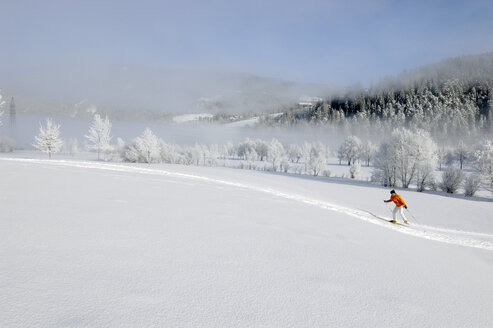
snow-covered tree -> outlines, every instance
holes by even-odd
[[[246,140],[238,145],[237,155],[241,158],[246,158],[246,155],[249,151],[251,154],[251,150],[255,150],[255,142],[247,138]]]
[[[324,153],[313,151],[309,161],[309,166],[313,176],[318,176],[326,166]]]
[[[311,152],[312,146],[308,142],[304,142],[301,148],[301,154],[304,165],[304,172],[307,173],[308,171],[309,162],[311,157]]]
[[[219,159],[220,155],[219,145],[215,144],[212,144],[209,148],[209,159],[208,164],[213,167],[217,166],[218,162],[218,157]]]
[[[337,157],[339,161],[339,165],[343,164],[342,163],[342,161],[345,157],[344,149],[344,145],[340,145],[340,146],[337,151]]]
[[[180,153],[179,146],[172,144],[165,143],[162,139],[159,140],[160,144],[160,152],[161,152],[160,156],[163,162],[171,164],[174,164],[179,162],[179,157]]]
[[[184,164],[189,165],[199,165],[200,161],[202,157],[202,148],[197,143],[195,146],[191,147],[186,147],[184,150],[184,159],[183,157]]]
[[[344,157],[347,161],[349,165],[359,158],[360,154],[361,154],[362,144],[359,138],[355,136],[348,136],[345,140],[342,147],[342,151],[344,155]]]
[[[255,150],[257,154],[260,159],[260,161],[264,161],[264,160],[268,155],[269,148],[269,144],[266,142],[260,139],[257,139],[255,142]]]
[[[111,133],[111,129],[112,125],[109,120],[107,116],[103,119],[99,114],[95,114],[91,126],[90,126],[88,135],[84,135],[92,144],[88,146],[88,149],[97,151],[98,156],[98,160],[100,160],[100,152],[107,152],[111,151],[111,147],[110,142],[112,138]]]
[[[370,163],[371,161],[374,157],[378,150],[378,147],[371,142],[372,141],[367,141],[362,148],[362,150],[361,155],[364,160],[365,161],[367,166],[370,166]]]
[[[288,147],[288,156],[290,161],[297,164],[302,157],[302,152],[301,147],[295,144],[290,144]]]
[[[245,158],[247,162],[248,166],[248,169],[251,169],[255,168],[255,161],[257,160],[258,156],[255,149],[247,149],[246,151]]]
[[[461,171],[463,168],[463,166],[466,160],[468,160],[469,156],[469,151],[463,141],[460,141],[454,153],[455,154],[455,158],[458,160],[460,167]]]
[[[51,160],[51,155],[56,153],[60,151],[63,145],[63,141],[60,137],[60,125],[56,124],[50,117],[46,121],[46,126],[43,126],[40,122],[40,130],[39,135],[35,137],[35,143],[32,145],[43,152],[47,153]]]
[[[432,179],[432,173],[436,164],[436,145],[427,132],[422,130],[412,131],[402,128],[393,132],[389,142],[381,145],[380,150],[375,159],[375,171],[373,177],[385,185],[390,186],[395,186],[398,181],[404,188],[408,188],[413,179],[417,180],[418,190],[423,190],[429,179]]]
[[[318,142],[311,145],[310,154],[310,156],[308,164],[313,175],[314,176],[318,176],[326,166],[326,148],[322,143]]]
[[[160,141],[153,133],[149,128],[146,128],[142,135],[134,140],[132,144],[127,150],[125,155],[126,159],[132,162],[136,162],[153,163],[161,161],[161,156]]]
[[[0,128],[3,124],[1,119],[4,113],[3,108],[2,110],[4,103],[5,105],[5,101],[2,100],[2,95],[0,92]]]
[[[278,166],[282,157],[284,153],[284,148],[282,144],[276,139],[274,139],[269,143],[268,152],[268,159],[272,166],[273,171],[277,171]]]
[[[394,155],[394,151],[392,146],[389,142],[385,142],[381,144],[378,152],[375,157],[374,161],[374,165],[375,169],[372,174],[372,179],[373,181],[382,183],[383,186],[392,187],[396,187],[398,179],[397,176],[397,166],[396,159]]]
[[[489,184],[493,186],[493,142],[490,139],[484,140],[474,153],[475,165],[476,170],[481,174],[483,178],[489,182]]]

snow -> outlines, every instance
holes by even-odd
[[[197,121],[201,119],[212,119],[213,117],[213,115],[208,113],[202,113],[198,114],[188,114],[178,115],[173,117],[173,121],[176,123],[185,123],[195,121]]]
[[[112,164],[92,161],[27,158],[6,154],[0,157],[1,182],[0,241],[0,327],[133,327],[137,326],[202,327],[389,327],[487,327],[493,325],[493,285],[489,282],[493,272],[493,223],[491,219],[491,201],[452,198],[445,195],[399,190],[417,220],[410,217],[411,227],[393,225],[373,216],[390,217],[389,208],[381,201],[388,198],[388,189],[366,183],[334,178],[317,178],[232,169],[156,164]]]

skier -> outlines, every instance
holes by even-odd
[[[389,222],[393,223],[397,223],[396,218],[397,213],[399,212],[399,213],[402,217],[404,219],[404,223],[408,224],[402,208],[403,206],[406,210],[407,209],[407,205],[401,197],[401,196],[396,193],[394,189],[390,191],[391,197],[389,200],[384,200],[385,203],[392,202],[397,206],[393,209],[392,215],[393,213],[393,220],[389,221]]]

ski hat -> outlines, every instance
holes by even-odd
[[[395,193],[395,190],[391,190],[390,192],[391,194]]]

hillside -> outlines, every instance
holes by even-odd
[[[285,113],[275,124],[294,124],[301,122],[310,122],[316,124],[330,123],[343,124],[346,119],[359,123],[377,125],[383,122],[390,122],[389,126],[399,126],[403,125],[420,128],[434,132],[442,136],[451,134],[464,135],[472,134],[476,131],[491,131],[493,120],[493,51],[482,55],[464,56],[450,59],[403,73],[396,77],[389,77],[367,90],[360,88],[353,88],[343,94],[334,96],[308,108],[293,108]]]
[[[224,327],[280,326],[285,327],[383,327],[487,327],[493,324],[491,309],[493,289],[489,279],[493,274],[493,226],[491,222],[490,203],[415,192],[401,192],[418,220],[409,227],[393,225],[373,216],[389,217],[389,212],[381,200],[388,196],[388,189],[368,185],[349,185],[306,178],[297,178],[251,171],[169,165],[104,164],[99,162],[35,160],[3,157],[0,161],[3,182],[0,187],[3,196],[0,220],[0,270],[2,289],[0,325],[7,327],[42,326],[57,327],[78,326],[133,327],[137,326]]]

